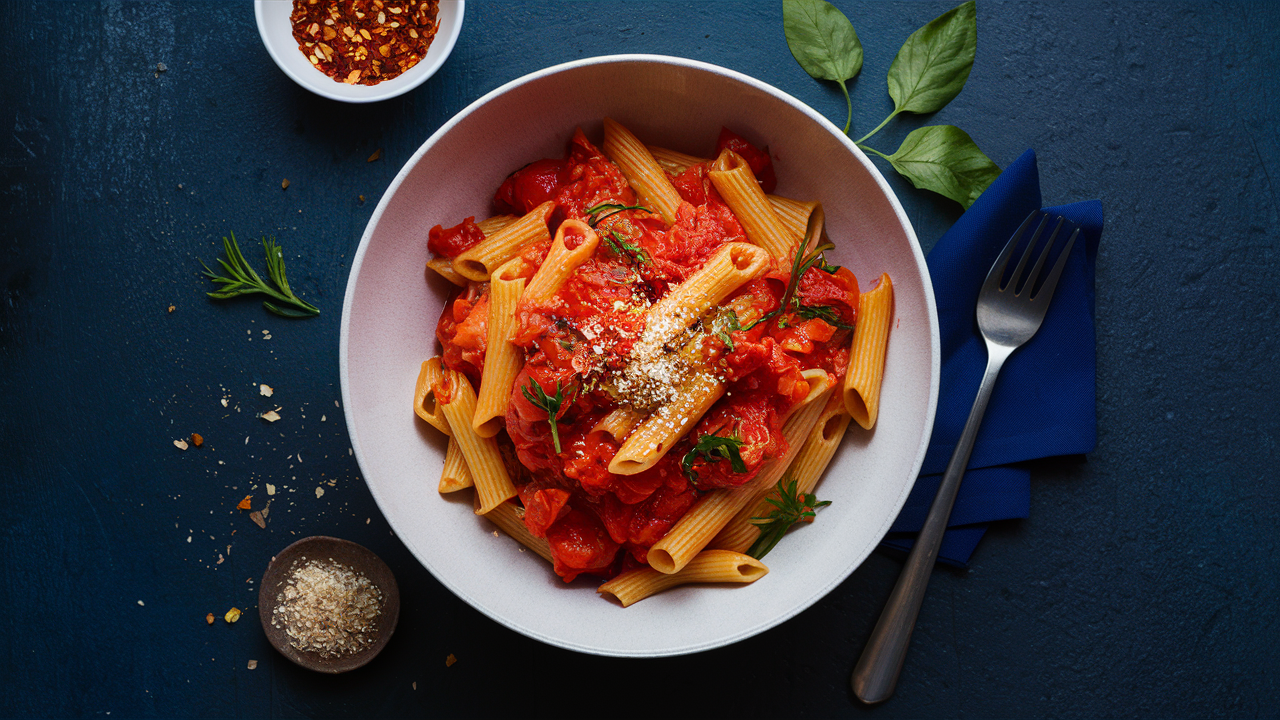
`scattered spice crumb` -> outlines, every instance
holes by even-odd
[[[457,662],[457,658],[452,653],[447,656],[446,661],[446,667],[450,667]]]
[[[247,661],[247,670],[255,670],[258,664],[258,660],[251,659]]]
[[[144,606],[144,602],[142,600],[138,600],[137,603],[140,606]]]
[[[262,396],[271,397],[274,391],[271,387],[265,384],[260,384],[260,393]]]
[[[281,416],[274,410],[272,410],[262,414],[260,417],[265,420],[269,422],[275,422],[281,419]]]
[[[412,689],[416,691],[416,681],[412,683]]]
[[[260,511],[254,511],[249,514],[249,519],[261,528],[265,530],[265,519]]]
[[[176,308],[173,304],[168,306],[168,311],[169,313],[173,313]]]
[[[188,449],[188,443],[184,440],[180,439],[178,440],[174,440],[173,443],[177,448],[184,451]]]
[[[272,497],[276,492],[276,487],[272,484],[267,483],[266,486],[267,494]]]
[[[252,495],[247,495],[236,505],[237,509],[244,510],[251,510],[251,501]]]
[[[286,189],[290,186],[290,181],[286,178],[287,179],[283,179],[281,185],[282,189]]]
[[[191,444],[197,447],[201,447],[204,441],[203,437],[197,433],[192,433],[191,438]]]
[[[378,148],[371,154],[367,160],[367,162],[374,162],[380,159],[382,155],[382,149]]]
[[[498,531],[496,530],[492,533],[494,537],[500,537],[500,535]]]
[[[315,491],[316,498],[318,499],[324,495],[324,491],[323,487],[317,487]]]
[[[360,203],[364,203],[366,198],[362,195],[358,195],[358,200]]]
[[[241,617],[241,612],[237,607],[233,607],[224,615],[224,620],[228,623],[235,623]]]
[[[213,625],[216,619],[212,613],[208,613],[205,619],[208,625]]]

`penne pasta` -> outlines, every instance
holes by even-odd
[[[440,387],[443,380],[443,370],[440,357],[433,357],[422,363],[415,388],[414,405],[414,412],[422,419],[447,436],[452,436],[452,431],[435,394],[435,390]]]
[[[719,249],[700,270],[672,290],[649,309],[644,332],[640,339],[641,352],[656,350],[681,334],[697,320],[744,284],[765,274],[770,269],[770,257],[767,252],[758,247],[744,243],[728,243]]]
[[[652,468],[688,431],[692,429],[707,411],[725,393],[725,383],[713,373],[702,373],[696,375],[680,388],[675,399],[657,410],[635,428],[622,445],[608,466],[609,472],[621,475],[633,475]]]
[[[455,438],[450,438],[447,448],[444,464],[437,492],[444,494],[453,492],[473,486],[474,482],[460,447]]]
[[[844,385],[843,394],[845,407],[855,422],[865,429],[873,427],[878,416],[879,398],[887,349],[887,343],[893,312],[893,283],[887,274],[882,274],[877,287],[861,294],[857,321],[853,336],[849,365]]]
[[[435,272],[454,285],[465,287],[469,279],[457,272],[453,267],[452,260],[446,257],[431,258],[426,264],[427,268]],[[518,218],[511,215],[498,215],[475,224],[486,237],[515,222]]]
[[[549,301],[580,265],[592,256],[599,242],[599,236],[588,224],[577,220],[569,219],[561,224],[553,241],[546,258],[537,272],[525,287],[520,304],[543,304]]]
[[[520,218],[513,215],[498,215],[485,219],[475,224],[482,232],[487,237],[517,222]]]
[[[663,170],[645,146],[626,128],[610,118],[604,118],[604,136],[603,151],[618,167],[645,207],[661,215],[668,224],[674,224],[676,210],[683,201]]]
[[[476,396],[466,376],[459,372],[446,370],[445,376],[450,398],[442,406],[470,470],[480,503],[477,514],[484,514],[517,494],[515,490],[495,440],[478,436],[471,427],[476,404]]]
[[[707,550],[699,554],[677,573],[667,574],[648,568],[642,568],[624,573],[597,588],[597,593],[613,595],[625,607],[671,587],[692,583],[751,583],[768,573],[768,568],[757,559],[735,552],[720,550]]]
[[[644,414],[628,406],[624,406],[613,410],[596,424],[588,433],[602,432],[611,436],[616,441],[620,443],[628,437],[634,428],[646,418]]]
[[[769,194],[767,198],[772,208],[791,236],[801,238],[805,236],[809,217],[821,204],[813,201],[800,201]],[[816,232],[813,237],[821,237],[821,232]]]
[[[832,391],[821,414],[800,447],[784,476],[789,475],[796,483],[796,492],[801,495],[812,491],[821,477],[842,440],[850,421],[844,409],[842,395]],[[752,546],[761,533],[753,519],[767,515],[773,506],[765,499],[776,495],[776,484],[758,488],[757,495],[740,510],[711,542],[708,547],[744,552]]]
[[[505,533],[549,562],[553,562],[552,556],[548,542],[545,538],[538,538],[530,533],[523,519],[523,511],[515,504],[511,502],[502,502],[483,515],[491,521]],[[476,514],[481,514],[477,502]]]
[[[661,168],[669,174],[674,176],[682,173],[694,165],[710,161],[710,160],[647,144],[646,148]]]
[[[793,256],[796,243],[801,239],[802,234],[792,234],[779,217],[761,189],[748,163],[740,156],[731,150],[725,149],[714,162],[709,176],[716,189],[740,222],[749,240],[768,251],[772,256],[784,262]]]
[[[514,382],[523,364],[523,354],[510,341],[514,333],[516,308],[527,282],[522,277],[511,277],[509,272],[520,259],[513,259],[497,269],[491,278],[488,311],[486,351],[480,390],[472,427],[480,437],[494,437],[502,427]]]
[[[826,403],[826,397],[834,389],[824,371],[818,371],[822,376],[812,375],[809,394],[783,425],[783,434],[789,445],[787,453],[764,465],[755,478],[739,488],[717,490],[706,493],[697,502],[665,536],[650,548],[646,559],[652,568],[667,574],[678,572],[703,550],[740,510],[755,498],[761,487],[772,487],[783,474],[799,450],[800,444],[816,423]]]
[[[484,240],[453,258],[452,267],[456,273],[472,281],[481,282],[487,281],[494,270],[514,257],[528,244],[547,241],[550,236],[546,223],[555,207],[554,201],[547,201],[536,207],[524,216],[495,230],[492,235],[488,235]]]

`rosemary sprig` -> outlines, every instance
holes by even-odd
[[[277,286],[271,288],[249,265],[240,251],[233,232],[229,238],[223,237],[226,258],[219,258],[218,262],[230,277],[219,276],[201,261],[205,269],[203,274],[215,282],[223,285],[222,290],[206,293],[214,299],[226,299],[246,294],[259,293],[265,294],[292,307],[283,307],[266,300],[262,303],[268,311],[284,317],[310,317],[320,314],[318,308],[298,298],[289,287],[281,248],[274,240],[263,237],[269,279]]]
[[[637,245],[623,237],[615,231],[610,231],[601,236],[601,237],[612,252],[619,257],[630,262],[634,265],[650,265],[651,261],[646,251]]]
[[[843,322],[840,318],[840,314],[834,307],[826,305],[818,306],[810,306],[802,305],[796,302],[793,310],[796,315],[808,319],[820,319],[834,327],[853,330],[854,326]]]
[[[737,435],[726,437],[711,434],[700,437],[693,449],[687,452],[682,459],[681,466],[684,473],[695,486],[697,482],[697,475],[693,468],[693,463],[700,458],[709,463],[722,459],[726,459],[730,461],[732,469],[735,473],[746,473],[746,467],[740,453],[740,449],[744,443]]]
[[[601,203],[584,211],[588,218],[588,224],[594,229],[599,222],[611,215],[626,210],[642,210],[652,213],[653,211],[641,205],[635,205],[631,206],[614,203]]]
[[[537,381],[530,378],[530,385],[521,387],[522,392],[529,402],[546,412],[553,438],[555,450],[558,455],[561,451],[561,446],[558,434],[557,417],[564,400],[564,393],[558,380],[554,396],[548,396]]]
[[[786,478],[782,478],[775,487],[775,493],[766,497],[766,501],[775,507],[766,517],[753,517],[752,522],[760,528],[760,535],[753,545],[748,549],[747,554],[761,560],[782,538],[790,527],[798,522],[812,522],[815,518],[817,509],[831,504],[830,500],[818,502],[812,493],[806,493],[801,497],[797,492],[797,482],[793,479],[786,485]]]

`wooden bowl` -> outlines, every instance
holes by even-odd
[[[268,565],[262,577],[259,593],[259,616],[265,634],[276,650],[299,666],[322,673],[338,674],[362,667],[376,657],[392,636],[397,624],[400,605],[398,586],[390,569],[377,555],[361,545],[342,539],[325,536],[312,536],[295,542],[276,555]],[[277,627],[272,623],[277,597],[284,588],[296,562],[304,558],[326,560],[344,565],[364,575],[382,592],[383,606],[378,620],[377,637],[371,645],[357,653],[326,658],[313,651],[301,651],[291,644],[283,626]]]

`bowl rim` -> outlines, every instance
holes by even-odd
[[[876,533],[882,539],[903,507],[923,464],[935,422],[939,393],[941,362],[940,335],[935,295],[922,248],[903,206],[881,173],[858,146],[822,115],[786,92],[753,77],[725,67],[693,59],[653,54],[616,54],[584,58],[550,66],[513,79],[478,98],[441,125],[405,163],[384,192],[367,224],[353,258],[343,302],[339,348],[340,380],[344,416],[357,464],[364,465],[363,453],[356,434],[352,408],[350,368],[350,327],[356,283],[373,235],[394,194],[424,156],[438,141],[484,104],[520,86],[553,75],[586,66],[615,63],[647,63],[687,67],[726,77],[779,99],[822,126],[848,149],[869,173],[888,201],[904,232],[920,273],[930,337],[930,381],[924,432],[913,463],[912,481],[904,486],[896,502],[897,510]],[[730,645],[774,628],[809,608],[855,572],[875,550],[876,542],[862,559],[832,577],[801,602],[766,621],[728,636],[694,645],[648,651],[615,650],[585,645],[544,634],[502,616],[458,589],[410,550],[414,557],[441,584],[490,619],[518,633],[553,646],[587,654],[611,657],[667,657],[697,653]],[[368,489],[381,510],[386,501],[362,471]]]
[[[403,85],[393,85],[398,78],[370,86],[359,85],[346,87],[368,88],[367,96],[348,97],[337,94],[328,86],[337,82],[321,74],[326,84],[321,83],[317,77],[303,76],[295,72],[282,58],[275,43],[271,40],[263,10],[268,3],[288,3],[292,6],[292,0],[254,0],[255,21],[263,44],[273,61],[283,73],[301,87],[321,97],[342,102],[357,104],[378,102],[400,96],[417,88],[437,73],[450,56],[460,35],[465,13],[465,0],[440,0],[456,6],[456,19],[452,24],[446,37],[442,38],[438,32],[432,43],[445,40],[443,52],[432,64],[426,66],[426,71],[419,77]],[[417,69],[417,64],[410,71]],[[289,49],[296,50],[296,46]]]

